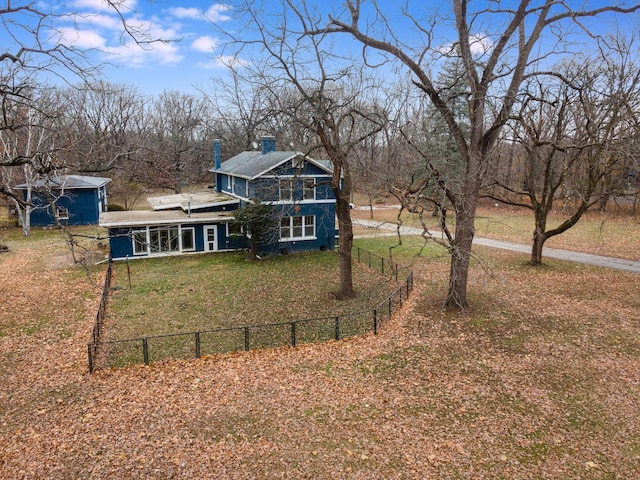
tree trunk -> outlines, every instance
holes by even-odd
[[[355,295],[352,278],[352,259],[353,237],[353,226],[350,215],[348,195],[345,200],[344,192],[336,195],[336,215],[338,220],[339,232],[340,281],[340,286],[339,290],[336,294],[337,298],[350,298]]]
[[[455,235],[450,245],[450,251],[451,257],[449,287],[445,307],[449,309],[464,309],[468,307],[467,294],[467,286],[473,240],[475,233],[475,219],[478,200],[482,166],[484,160],[480,152],[471,152],[467,161],[465,178],[461,194],[454,203],[454,207],[456,216]]]
[[[533,243],[530,263],[537,266],[542,264],[542,256],[543,246],[546,240],[546,236],[536,230],[533,236]]]
[[[463,309],[468,306],[467,295],[467,285],[469,268],[472,249],[472,243],[475,232],[474,226],[477,201],[477,194],[465,197],[459,205],[456,205],[456,218],[455,237],[450,247],[451,261],[450,268],[449,287],[445,307],[449,309]]]
[[[546,231],[546,213],[542,212],[536,212],[535,219],[535,229],[533,235],[533,243],[530,263],[535,266],[542,264],[542,253],[544,244],[548,238]]]
[[[353,287],[352,268],[353,226],[351,218],[350,205],[350,201],[352,189],[351,177],[344,158],[339,161],[334,163],[334,169],[332,183],[332,189],[336,198],[336,215],[338,223],[339,233],[340,280],[340,286],[339,290],[336,294],[336,298],[351,298],[355,296],[355,292]]]

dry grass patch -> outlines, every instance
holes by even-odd
[[[564,233],[548,240],[544,247],[572,250],[587,253],[640,261],[640,244],[637,240],[640,230],[640,219],[629,215],[629,211],[612,207],[609,213],[587,212],[578,224]],[[502,205],[498,207],[484,206],[478,209],[476,220],[476,236],[531,245],[534,226],[532,212],[526,209],[514,208]],[[398,208],[391,206],[377,205],[372,214],[375,220],[397,225]],[[403,225],[421,228],[418,216],[403,211],[402,218]],[[549,219],[549,228],[555,227],[568,217],[560,212],[553,212]],[[422,219],[431,231],[438,231],[438,220],[427,215]],[[351,211],[354,218],[370,219],[370,211],[358,208]],[[360,229],[357,233],[366,234],[371,229]]]

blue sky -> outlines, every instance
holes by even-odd
[[[140,47],[129,36],[122,36],[122,24],[114,10],[106,8],[102,0],[73,0],[64,3],[65,7],[78,13],[74,22],[64,22],[60,27],[66,43],[82,48],[90,48],[98,50],[92,54],[94,61],[108,63],[104,67],[105,79],[115,83],[125,83],[137,85],[143,93],[156,94],[168,89],[194,92],[194,85],[207,85],[210,78],[222,75],[225,69],[216,51],[221,39],[215,33],[214,24],[222,25],[231,22],[230,8],[223,4],[198,0],[182,1],[160,0],[122,0],[121,12],[129,24],[147,32],[150,38],[159,38],[171,40],[167,43],[157,42]]]
[[[166,43],[157,42],[141,47],[127,36],[123,36],[120,18],[112,9],[106,7],[103,0],[40,0],[36,4],[43,10],[51,8],[60,14],[52,31],[66,44],[85,49],[94,49],[91,58],[94,63],[104,63],[104,76],[109,82],[134,84],[144,93],[154,95],[166,89],[196,92],[195,85],[209,87],[211,79],[225,75],[224,61],[230,60],[220,57],[222,39],[215,27],[230,31],[242,31],[230,6],[224,3],[200,0],[115,0],[128,24],[146,31],[150,37],[172,40]],[[438,4],[418,1],[411,4],[416,17],[424,17],[437,11],[442,14],[438,25],[435,49],[446,47],[452,32],[441,19],[448,17],[448,2]],[[409,34],[412,28],[400,14],[398,2],[391,0],[379,0],[379,4],[385,8],[397,34]],[[5,32],[0,28],[0,43],[8,52],[12,47],[7,32],[13,26],[3,17]],[[342,5],[342,0],[311,0],[310,5],[320,5],[326,9]],[[638,13],[622,21],[627,28],[637,29]],[[476,47],[491,49],[489,37],[478,37]],[[344,50],[355,44],[345,37],[341,37],[339,43]],[[33,0],[13,0],[12,5],[26,4]],[[603,0],[591,0],[592,8],[604,4]],[[483,25],[479,30],[484,36],[484,27],[490,29],[499,25]],[[280,5],[280,1],[264,0],[266,4]],[[595,24],[610,29],[601,19]],[[362,46],[357,45],[352,49],[357,55]],[[477,9],[483,5],[481,1],[473,4]],[[415,33],[408,37],[417,40]],[[509,2],[501,2],[505,7]],[[68,12],[76,12],[69,17]]]

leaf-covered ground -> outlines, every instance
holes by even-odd
[[[473,267],[470,288],[474,308],[462,315],[443,312],[439,307],[446,283],[447,263],[419,261],[415,294],[380,334],[346,341],[102,371],[92,375],[87,374],[86,349],[98,295],[79,271],[50,260],[63,254],[55,247],[12,246],[12,251],[0,256],[0,479],[153,478],[220,478],[413,479],[420,478],[589,479],[640,478],[640,276],[556,262],[537,269],[525,266],[526,256],[488,250],[480,252],[492,269]]]

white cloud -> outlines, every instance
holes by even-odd
[[[483,34],[474,34],[469,37],[470,45],[472,53],[482,55],[492,50],[493,48],[493,43],[487,35]]]
[[[176,8],[170,8],[169,11],[171,14],[178,18],[203,19],[204,14],[200,9],[196,8],[174,7]]]
[[[480,57],[492,51],[494,45],[493,42],[487,34],[477,34],[470,35],[469,40],[470,48],[472,55]],[[439,52],[448,57],[458,55],[458,43],[448,43],[439,48]]]
[[[210,53],[219,45],[219,40],[213,37],[209,36],[201,36],[192,42],[191,47],[196,50],[201,52]]]
[[[219,56],[212,59],[208,62],[198,62],[196,65],[198,68],[206,70],[221,69],[226,69],[232,67],[243,67],[248,66],[248,62],[242,60],[236,57],[232,56]]]
[[[223,13],[231,10],[231,6],[223,4],[214,4],[207,10],[206,15],[207,19],[213,22],[222,22],[226,21],[231,20],[230,16]]]
[[[116,16],[105,15],[103,14],[92,13],[88,14],[75,15],[73,18],[74,22],[80,25],[89,25],[101,29],[118,30],[122,29],[122,20]]]
[[[213,22],[222,22],[230,20],[232,18],[224,13],[231,10],[231,6],[224,4],[212,4],[206,12],[194,7],[189,8],[179,7],[170,8],[169,12],[176,17],[182,19],[186,19],[207,20]]]
[[[144,48],[133,42],[128,42],[122,45],[107,47],[103,50],[110,61],[116,61],[129,67],[142,67],[151,64],[160,64],[165,65],[178,63],[183,60],[183,56],[179,52],[175,45],[166,43],[154,44],[153,48]]]
[[[60,34],[59,43],[73,48],[88,49],[102,49],[106,44],[106,39],[93,30],[81,30],[68,27],[63,27],[58,30],[59,34]]]

